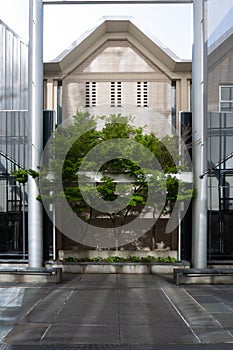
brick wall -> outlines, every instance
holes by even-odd
[[[115,114],[120,113],[124,115],[129,115],[137,116],[139,124],[145,125],[144,116],[147,124],[152,125],[152,130],[157,130],[159,134],[171,133],[163,124],[161,116],[171,121],[171,81],[166,74],[161,71],[144,57],[140,52],[126,41],[109,41],[98,50],[79,66],[63,79],[63,118],[65,119],[75,114],[77,110],[88,110],[90,114],[103,115]],[[148,107],[137,107],[137,81],[146,81],[147,85]],[[121,82],[121,108],[111,107],[111,81],[117,81]],[[96,82],[96,106],[92,107],[86,108],[86,82]],[[154,117],[148,117],[152,111],[156,112]]]

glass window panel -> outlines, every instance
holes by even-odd
[[[208,210],[219,210],[219,206],[218,183],[217,179],[213,177],[211,177],[211,180],[209,177],[209,182],[210,184],[208,188]]]
[[[230,127],[233,128],[233,113],[227,113],[226,116],[226,127]]]
[[[6,182],[5,180],[1,180],[0,185],[0,211],[6,211]]]
[[[212,112],[210,114],[209,112],[208,118],[209,122],[208,125],[209,123],[209,128],[219,128],[220,126],[220,117],[219,113]]]
[[[210,161],[212,161],[214,163],[218,162],[220,160],[219,147],[219,143],[220,141],[218,136],[211,136],[210,143]]]
[[[229,102],[222,102],[221,101],[220,106],[221,111],[232,112],[233,112],[233,103]]]
[[[229,87],[221,87],[221,100],[224,101],[229,101],[233,100],[233,87],[227,86]]]

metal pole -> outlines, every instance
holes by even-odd
[[[25,260],[26,256],[26,233],[25,216],[25,186],[24,182],[22,188],[23,186],[22,192],[23,196],[22,200],[23,206],[23,224],[22,222],[23,226],[22,228],[23,230],[23,260]]]
[[[37,166],[39,165],[43,149],[43,0],[30,0],[29,3],[29,115],[31,130],[30,160],[29,165],[33,170],[37,170]],[[28,242],[29,264],[29,268],[37,268],[43,266],[43,222],[42,205],[36,198],[38,194],[38,185],[34,179],[29,176],[28,187]]]
[[[193,119],[192,123],[193,133],[192,137],[193,147],[194,186],[196,190],[195,197],[193,201],[192,236],[192,263],[194,268],[206,268],[207,264],[207,182],[207,177],[200,178],[200,175],[204,173],[207,169],[207,152],[206,148],[207,144],[206,129],[205,105],[206,97],[206,80],[205,47],[205,32],[204,28],[205,24],[204,15],[204,0],[194,0],[193,7],[194,38],[193,53],[193,66],[192,70],[193,92]]]

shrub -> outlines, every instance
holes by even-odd
[[[91,258],[85,257],[87,258],[81,258],[69,256],[64,258],[62,261],[67,262],[102,262],[115,263],[119,262],[124,263],[130,262],[135,263],[144,263],[142,262],[149,263],[157,263],[155,262],[164,263],[176,263],[180,261],[176,259],[176,258],[168,256],[158,257],[158,258],[148,255],[150,256],[144,257],[130,256],[126,258],[121,257],[117,256],[110,256],[107,258],[95,257]]]

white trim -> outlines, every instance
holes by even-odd
[[[223,100],[222,97],[222,88],[229,88],[233,89],[233,85],[229,85],[227,84],[225,85],[220,85],[219,88],[219,112],[232,112],[230,111],[225,111],[221,109],[221,104],[224,103],[231,103],[233,106],[233,95],[231,100]]]

